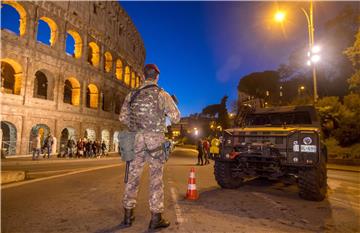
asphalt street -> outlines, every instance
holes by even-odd
[[[171,226],[161,232],[321,232],[360,232],[360,173],[332,170],[328,171],[329,194],[327,199],[321,202],[314,202],[302,200],[298,196],[298,188],[294,185],[285,185],[279,182],[263,180],[253,180],[238,189],[232,190],[221,189],[217,184],[213,175],[213,164],[205,166],[196,166],[196,150],[179,148],[175,150],[165,168],[165,217],[171,221]],[[138,205],[135,211],[136,219],[132,227],[125,230],[118,228],[123,216],[122,202],[124,171],[124,165],[119,158],[107,158],[107,159],[22,162],[8,162],[2,165],[2,169],[27,169],[32,176],[30,180],[12,185],[2,186],[1,211],[1,232],[92,232],[96,233],[107,232],[146,232],[150,217],[148,206],[148,168],[144,170],[138,198]],[[197,188],[201,198],[196,201],[184,200],[190,168],[195,167]]]

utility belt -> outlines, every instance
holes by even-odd
[[[119,152],[123,161],[131,161],[135,159],[135,137],[137,133],[138,132],[134,132],[125,130],[120,132],[118,137],[119,143]],[[163,143],[157,147],[150,150],[146,145],[146,142],[144,151],[148,153],[152,158],[161,160],[164,159],[167,161],[170,155],[172,149],[172,145],[170,141],[166,140]]]

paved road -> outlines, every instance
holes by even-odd
[[[188,201],[184,199],[189,171],[195,162],[195,151],[187,149],[177,149],[165,168],[165,201],[166,211],[165,216],[171,220],[172,226],[162,232],[317,232],[360,232],[360,173],[329,170],[329,197],[321,202],[311,202],[300,199],[297,193],[297,187],[293,185],[287,186],[277,182],[253,180],[237,190],[224,190],[220,189],[213,177],[213,166],[196,167],[196,175],[197,187],[201,198],[197,201]],[[120,232],[118,225],[121,220],[123,212],[121,205],[121,200],[123,192],[124,165],[118,159],[98,160],[100,166],[114,166],[90,171],[81,170],[86,168],[97,169],[89,162],[68,162],[68,165],[83,164],[79,173],[72,173],[52,179],[48,179],[2,189],[2,232]],[[146,232],[150,214],[148,210],[148,175],[142,177],[135,223],[133,227],[122,232]],[[67,165],[54,165],[48,162],[48,170],[66,170]],[[148,174],[148,168],[143,171]]]

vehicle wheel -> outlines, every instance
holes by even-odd
[[[218,184],[223,188],[231,189],[235,189],[239,187],[243,184],[244,180],[243,178],[238,176],[233,170],[236,166],[236,163],[219,161],[220,160],[215,160],[214,171],[215,178]]]
[[[315,201],[322,201],[326,197],[327,189],[327,174],[325,158],[323,156],[320,156],[320,161],[318,165],[312,168],[304,169],[299,172],[299,180],[298,185],[300,190],[299,194],[301,198],[308,200]]]

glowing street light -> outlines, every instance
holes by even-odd
[[[279,22],[283,22],[285,20],[285,16],[286,16],[285,12],[281,11],[278,11],[274,16],[275,21]]]
[[[311,66],[312,64],[313,81],[314,89],[313,87],[314,93],[314,103],[316,103],[318,98],[317,89],[317,85],[316,70],[314,64],[320,60],[320,57],[318,53],[320,52],[320,47],[316,46],[314,46],[314,32],[313,11],[313,1],[311,0],[310,1],[309,11],[308,11],[303,8],[301,8],[307,20],[308,26],[309,47],[310,51],[307,56],[311,58],[307,61],[307,65]],[[277,11],[274,17],[275,21],[279,22],[279,23],[284,21],[286,16],[284,12],[280,11]]]

